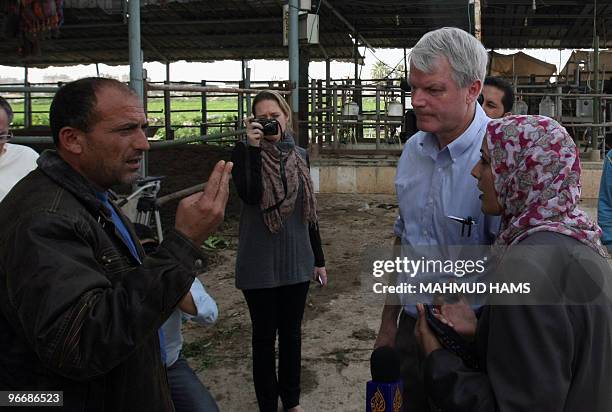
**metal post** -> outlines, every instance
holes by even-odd
[[[206,92],[202,92],[201,95],[201,118],[200,135],[205,136],[203,135],[207,135],[207,99]],[[206,86],[206,82],[207,81],[203,80],[201,82],[201,86],[204,87]]]
[[[299,34],[298,18],[299,0],[288,0],[289,12],[289,30],[288,37],[289,73],[289,78],[291,85],[292,92],[291,97],[291,106],[293,113],[293,117],[296,127],[299,120],[298,114],[299,112]]]
[[[129,49],[130,75],[130,86],[135,92],[144,106],[144,92],[143,69],[143,57],[141,47],[140,12],[140,0],[126,0],[128,3],[128,27]],[[143,160],[141,164],[140,171],[143,177],[147,175],[148,165],[148,157],[146,151]]]
[[[299,81],[298,86],[301,91],[299,97],[299,115],[295,124],[299,129],[296,142],[301,147],[306,148],[309,141],[309,133],[310,131],[308,123],[309,115],[309,102],[310,104],[309,93],[310,85],[308,73],[309,68],[310,54],[308,49],[304,47],[300,50],[299,61]]]
[[[599,36],[595,33],[594,42],[594,74],[593,78],[594,84],[594,93],[600,93],[599,80],[599,64],[600,60],[599,51]],[[598,146],[600,133],[600,128],[596,126],[592,128],[592,138],[591,143],[592,155],[591,160],[595,161],[599,160]],[[595,97],[593,101],[593,124],[600,124],[601,101],[599,97]]]
[[[355,74],[354,87],[355,87],[353,95],[354,101],[358,104],[360,112],[363,110],[362,105],[362,96],[360,88],[361,83],[359,77],[359,57],[360,57],[358,48],[359,44],[357,31],[355,30],[353,34],[354,44],[354,76]],[[359,119],[359,114],[355,120],[355,132],[354,136],[355,140],[355,143],[363,139],[363,123]]]
[[[474,35],[480,42],[481,40],[481,1],[479,0],[474,0]]]
[[[320,148],[325,140],[325,129],[323,126],[323,87],[322,80],[317,80],[316,83],[317,96],[316,101],[316,116],[317,126],[316,131],[318,138],[317,143]]]
[[[339,147],[339,138],[338,134],[337,115],[338,96],[337,95],[337,87],[334,85],[332,88],[332,106],[331,110],[332,118],[332,125],[333,147],[336,151]]]
[[[326,134],[330,137],[331,129],[331,120],[330,122],[331,116],[331,62],[328,57],[326,60],[326,82],[325,86],[326,90],[326,98],[325,102],[326,112]],[[331,137],[326,140],[331,140]]]
[[[165,132],[166,140],[174,140],[174,135],[172,127],[171,114],[171,104],[170,91],[164,89],[164,118]],[[165,84],[170,86],[170,62],[166,62],[166,79]]]
[[[31,94],[27,90],[24,94],[24,128],[29,129],[32,125],[32,115]],[[30,86],[28,78],[28,68],[26,65],[24,68],[24,86],[28,87]]]
[[[595,94],[599,93],[599,36],[597,30],[597,0],[594,0],[593,31],[594,68],[594,74],[593,78],[594,84],[594,92]],[[600,154],[598,150],[599,136],[600,130],[598,126],[594,126],[591,130],[592,132],[590,156],[590,160],[595,161],[600,161]],[[593,124],[596,125],[600,122],[600,112],[601,108],[600,104],[601,100],[596,96],[593,100]]]
[[[317,121],[317,87],[316,80],[312,79],[310,84],[311,94],[310,107],[311,105],[310,116],[310,129],[311,137],[310,141],[311,153],[313,157],[317,157],[319,150],[319,141],[316,128],[317,124],[316,119]]]
[[[556,107],[556,120],[561,123],[562,121],[562,102],[561,98],[562,92],[562,88],[561,86],[557,86],[557,90],[556,103],[555,101]]]
[[[244,60],[242,61],[243,73],[244,87],[247,89],[251,88],[250,83],[250,78],[251,70],[248,64],[248,60]],[[251,114],[251,94],[247,93],[245,97],[246,97],[246,105],[245,112],[247,116]]]
[[[238,107],[237,116],[237,124],[241,124],[243,120],[244,116],[244,94],[242,93],[238,93],[237,96],[237,109]],[[239,88],[244,88],[244,80],[240,80],[239,83]]]
[[[380,150],[380,96],[380,86],[377,86],[376,89],[376,130],[376,150]]]
[[[128,13],[129,49],[130,71],[130,87],[135,91],[142,101],[144,101],[143,74],[143,60],[141,46],[140,12],[140,0],[126,0],[128,3]]]

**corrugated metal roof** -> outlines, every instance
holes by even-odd
[[[142,0],[141,18],[142,44],[145,61],[207,61],[227,59],[286,59],[289,51],[282,44],[282,0],[234,0],[178,1]],[[353,46],[348,27],[328,8],[328,3],[350,23],[369,44],[376,48],[410,48],[426,31],[445,26],[453,26],[468,29],[473,18],[468,12],[468,0],[322,0],[312,0],[312,13],[318,10],[320,17],[320,42],[323,47],[309,46],[308,51],[312,59],[324,59],[326,54],[333,59],[352,60]],[[0,65],[39,66],[90,63],[126,64],[128,60],[128,29],[123,17],[121,0],[65,0],[64,23],[56,36],[40,41],[40,53],[23,58],[17,55],[19,40],[5,37],[0,43]],[[533,0],[482,0],[482,42],[489,48],[586,48],[592,45],[594,0],[536,0],[533,10]],[[601,48],[612,47],[612,40],[606,31],[612,18],[612,4],[599,0],[597,11],[601,37]]]

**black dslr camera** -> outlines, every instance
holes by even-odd
[[[277,120],[275,119],[260,118],[256,118],[252,120],[261,124],[263,133],[264,136],[277,135],[279,131],[279,124]]]

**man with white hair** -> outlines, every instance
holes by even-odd
[[[395,182],[399,206],[399,215],[394,226],[396,244],[404,247],[450,245],[474,245],[491,244],[499,220],[484,215],[480,210],[479,191],[469,172],[479,159],[482,140],[489,119],[477,101],[482,89],[486,71],[488,55],[481,43],[465,31],[455,28],[442,28],[425,34],[414,47],[410,56],[409,82],[411,87],[411,97],[419,131],[407,141],[398,164]],[[380,328],[375,346],[395,346],[400,354],[402,376],[404,384],[403,408],[407,411],[430,411],[429,403],[423,387],[422,370],[423,359],[414,336],[417,312],[414,303],[399,305],[388,300],[383,310]],[[462,218],[470,227],[464,231],[464,225],[448,217]]]

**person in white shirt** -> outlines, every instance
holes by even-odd
[[[218,405],[206,387],[201,381],[182,354],[183,338],[181,327],[184,320],[192,321],[202,326],[212,325],[218,319],[218,308],[216,302],[207,292],[200,280],[196,277],[193,282],[189,292],[183,297],[174,311],[162,326],[162,332],[160,340],[162,359],[166,366],[168,381],[175,412],[219,412]],[[153,229],[143,224],[135,223],[134,229],[147,256],[160,246],[155,237]]]
[[[6,143],[13,137],[9,130],[9,126],[13,119],[13,112],[11,107],[7,100],[0,96],[0,202],[16,183],[37,167],[36,161],[39,155],[29,147]]]

